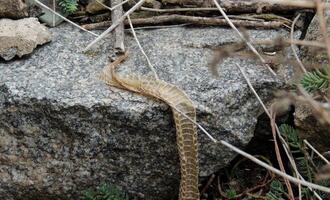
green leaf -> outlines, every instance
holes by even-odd
[[[283,199],[282,197],[284,193],[284,188],[282,183],[278,180],[273,180],[270,185],[270,190],[266,195],[266,199],[269,200],[278,200]]]
[[[228,199],[234,199],[235,195],[236,197],[236,191],[232,188],[230,188],[225,191],[226,193],[227,200]]]
[[[62,9],[65,13],[69,13],[70,14],[74,12],[78,9],[78,0],[60,0],[58,4]]]
[[[83,192],[84,200],[94,200],[95,195],[96,195],[94,191],[93,190],[89,188],[90,189],[88,189]]]
[[[328,73],[327,69],[323,69],[317,69],[310,72],[307,72],[302,78],[300,82],[302,86],[305,90],[309,92],[313,92],[317,90],[320,90],[328,88],[329,84],[329,80]]]

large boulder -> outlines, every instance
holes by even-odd
[[[42,198],[55,199],[79,199],[82,190],[103,182],[108,182],[121,187],[136,197],[147,199],[169,199],[178,194],[180,175],[174,123],[169,106],[157,100],[108,86],[98,79],[99,72],[108,64],[109,56],[114,52],[111,46],[113,39],[109,36],[99,43],[99,47],[84,54],[79,51],[95,38],[65,24],[52,29],[54,37],[53,42],[38,49],[30,58],[8,63],[0,63],[0,199],[38,199]],[[198,121],[218,139],[224,140],[243,148],[253,136],[257,118],[263,109],[250,90],[235,64],[243,67],[261,98],[266,102],[271,98],[273,89],[280,88],[284,82],[272,76],[268,70],[253,59],[235,57],[226,60],[221,66],[220,78],[216,79],[211,75],[207,66],[214,53],[207,46],[216,46],[239,40],[232,30],[220,28],[171,28],[137,32],[138,38],[156,69],[160,78],[183,89],[196,104]],[[235,157],[235,153],[220,145],[212,143],[208,137],[199,131],[199,150],[200,176],[207,176],[225,166]],[[126,45],[130,51],[129,58],[121,67],[121,73],[148,73],[147,63],[132,37],[127,34]],[[252,30],[248,32],[252,39],[275,38],[278,34],[287,35],[286,30]]]
[[[28,16],[28,10],[27,5],[23,2],[26,2],[23,0],[0,0],[0,18],[11,18],[16,19],[23,18]]]
[[[32,53],[35,48],[39,45],[49,42],[51,39],[51,34],[48,30],[44,25],[40,24],[37,18],[27,18],[18,20],[4,19],[0,19],[0,57],[7,61],[10,60],[16,56],[22,57],[24,55]]]

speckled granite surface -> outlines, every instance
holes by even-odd
[[[53,29],[53,42],[39,48],[30,56],[8,63],[0,61],[0,199],[67,199],[78,198],[80,192],[90,186],[94,186],[104,181],[120,186],[138,198],[153,199],[169,199],[177,194],[179,179],[179,165],[175,139],[175,128],[169,107],[161,102],[114,88],[109,88],[98,79],[97,75],[108,62],[108,56],[113,53],[111,47],[112,40],[110,36],[101,42],[99,46],[85,54],[80,52],[94,37],[65,24]],[[248,59],[232,58],[226,60],[221,66],[221,75],[219,79],[213,79],[206,65],[212,56],[212,51],[202,46],[209,45],[216,45],[239,40],[231,29],[215,28],[172,28],[137,32],[140,41],[162,79],[177,85],[184,90],[197,105],[198,121],[218,139],[223,139],[239,146],[247,144],[253,135],[254,127],[261,108],[234,64],[237,63],[243,67],[263,99],[268,100],[273,89],[281,87],[283,83],[275,78],[263,67]],[[201,176],[207,175],[224,166],[234,158],[235,154],[220,146],[213,145],[209,139],[199,132]],[[144,73],[148,71],[147,64],[131,36],[127,34],[126,44],[130,52],[129,60],[123,64],[122,72]],[[250,32],[251,37],[264,38],[274,37],[278,34],[287,34],[284,30],[275,31],[267,30],[255,30]]]

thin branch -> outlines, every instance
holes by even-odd
[[[275,125],[276,131],[282,143],[283,148],[292,167],[295,173],[296,178],[300,179],[301,180],[305,180],[301,175],[299,171],[298,170],[297,166],[290,150],[290,148],[283,137],[282,136],[276,123]],[[298,184],[299,196],[299,200],[301,200],[301,184]],[[308,187],[310,191],[312,191],[316,197],[320,200],[323,200],[318,198],[319,196],[314,190]]]
[[[135,27],[135,30],[144,29],[156,29],[167,28],[178,27],[190,25],[190,23],[183,23],[185,24],[168,25],[157,25],[143,26]],[[105,27],[109,27],[107,26],[111,25],[111,21],[105,21],[103,22],[87,24],[81,25],[85,28],[89,30],[100,29],[104,28]],[[124,20],[124,24],[127,25],[129,25],[128,20]],[[130,19],[132,20],[132,24],[135,25],[134,23],[134,19]],[[128,29],[124,29],[127,30],[131,30],[129,27]]]
[[[313,189],[312,188],[307,186],[308,189],[313,192],[314,196],[319,200],[323,200],[321,196]],[[300,176],[302,175],[298,173],[300,179],[304,181],[305,181],[304,177],[302,176]]]
[[[282,143],[284,151],[285,151],[288,158],[292,166],[295,171],[297,176],[302,180],[305,181],[297,169],[297,167],[293,158],[289,151],[288,152],[289,147],[282,136],[281,135],[278,127],[275,123],[275,127],[277,134],[277,135],[280,139]],[[269,112],[266,108],[265,110],[266,107],[262,101],[259,96],[254,89],[252,85],[247,77],[245,73],[242,69],[238,64],[236,64],[237,66],[240,70],[242,74],[249,86],[252,91],[257,98],[264,109],[264,110],[268,116],[272,116],[267,114],[269,114]],[[323,200],[322,199],[312,188],[307,186],[319,200]],[[298,186],[300,186],[300,183],[298,183]]]
[[[155,78],[158,79],[159,79],[157,73],[155,69],[151,63],[148,57],[142,47],[137,37],[133,26],[129,15],[128,14],[127,19],[128,21],[133,35],[140,50],[146,59],[148,63],[148,65],[150,69],[153,73]]]
[[[330,115],[329,111],[325,108],[323,104],[313,99],[313,97],[307,92],[305,90],[301,85],[298,85],[298,91],[303,95],[301,96],[294,97],[298,100],[302,102],[308,103],[310,105],[314,112],[314,115],[318,116],[319,118],[323,120],[329,124],[330,124]]]
[[[173,14],[171,15],[166,15],[156,16],[144,18],[136,18],[131,19],[133,25],[137,26],[146,25],[157,25],[167,23],[187,23],[204,26],[206,25],[219,26],[223,26],[228,25],[227,21],[224,19],[212,17],[206,17],[192,16]],[[231,22],[237,26],[259,28],[270,29],[283,27],[284,22],[272,21],[259,21],[251,20],[235,19]],[[93,24],[83,25],[86,29],[93,29],[107,26],[111,25],[111,21],[102,22]],[[124,22],[127,26],[128,21],[124,19]]]
[[[168,25],[164,25],[148,26],[142,26],[134,28],[136,30],[151,29],[163,29],[174,28],[187,26],[192,24],[188,23],[184,23],[184,24]],[[129,30],[130,32],[130,29],[126,29],[124,30]]]
[[[250,81],[247,77],[245,73],[241,67],[236,63],[237,68],[238,68],[245,79],[249,87],[254,94],[256,98],[257,98],[259,102],[262,106],[265,112],[270,119],[272,118],[272,117],[269,111],[257,93],[252,85]]]
[[[114,49],[122,53],[125,51],[124,40],[125,35],[124,34],[124,24],[122,23],[120,23],[115,29],[114,31],[115,37]],[[111,20],[114,21],[118,21],[121,17],[123,15],[122,0],[111,0],[111,6],[114,7],[116,6],[116,8],[111,11]]]
[[[269,3],[283,5],[287,6],[291,6],[303,8],[308,9],[312,9],[316,8],[316,6],[314,2],[309,0],[289,0],[291,1],[285,0],[259,0],[256,2],[265,3]],[[326,3],[321,4],[325,7],[329,8],[330,6],[330,4]]]
[[[252,44],[263,45],[277,45],[282,46],[284,45],[288,46],[292,44],[297,45],[304,46],[308,46],[322,48],[326,48],[326,45],[323,43],[315,41],[301,40],[294,40],[296,39],[291,40],[283,38],[278,38],[280,39],[270,40],[255,40],[251,41]]]
[[[300,184],[315,189],[325,192],[330,193],[330,188],[319,185],[309,182],[301,180],[286,174],[275,168],[258,159],[247,153],[230,144],[226,142],[221,140],[220,143],[225,146],[229,148],[239,154],[249,159],[254,162],[270,171],[271,171],[276,174],[287,179],[296,184]]]
[[[250,42],[245,37],[235,26],[228,17],[217,1],[218,0],[213,0],[214,3],[222,15],[226,20],[231,28],[236,31],[236,32],[239,36],[247,45],[250,49],[261,61],[266,67],[267,65],[268,70],[275,76],[276,76],[276,74],[266,62],[266,61],[258,52]]]
[[[167,12],[165,13],[174,12],[181,12],[198,11],[216,11],[219,9],[215,8],[180,8],[164,9],[159,9],[153,8],[141,7],[141,10],[155,12],[163,13]]]
[[[215,178],[216,177],[215,174],[212,174],[211,176],[204,187],[203,188],[200,193],[200,196],[202,196],[211,184]]]
[[[52,18],[52,22],[54,28],[56,25],[55,19],[56,15],[53,13]],[[56,0],[53,0],[53,9],[55,13],[56,11]]]
[[[95,1],[104,7],[111,11],[115,9],[120,6],[121,6],[129,1],[130,0],[126,0],[117,4],[111,5],[113,7],[110,7],[106,5],[98,0]]]
[[[277,134],[275,126],[276,126],[275,118],[276,114],[274,110],[272,110],[272,114],[270,119],[271,123],[271,127],[273,138],[275,151],[277,160],[281,171],[285,173],[286,172],[284,167],[281,155],[278,144],[277,139]],[[291,184],[290,184],[289,180],[284,178],[284,181],[287,187],[289,196],[291,200],[294,200],[294,196]],[[240,69],[243,74],[243,71],[240,67]],[[300,183],[299,186],[300,188]]]
[[[84,50],[85,51],[86,51],[92,47],[95,44],[99,41],[109,33],[112,31],[119,25],[123,22],[126,17],[132,13],[137,9],[143,4],[145,0],[141,0],[137,3],[131,8],[117,21],[116,21],[105,31],[97,38],[90,43]]]
[[[173,105],[170,104],[171,108],[175,109],[175,110],[186,118],[194,124],[205,134],[215,143],[219,143],[225,146],[239,154],[245,157],[259,165],[276,174],[287,179],[292,182],[296,184],[300,184],[305,186],[325,192],[330,193],[330,188],[326,187],[306,181],[302,180],[296,178],[286,174],[262,161],[249,154],[230,144],[225,141],[221,140],[217,140],[197,122],[178,109]]]
[[[262,11],[266,11],[272,13],[282,11],[282,12],[289,11],[296,11],[299,9],[309,8],[313,8],[313,5],[309,5],[301,4],[300,1],[289,0],[278,1],[281,3],[275,3],[278,5],[273,5],[272,1],[264,0],[260,1],[256,0],[247,0],[239,1],[231,0],[229,1],[218,1],[222,4],[221,5],[227,12],[232,13],[254,13]],[[190,8],[179,8],[161,9],[147,8],[143,7],[142,9],[147,11],[164,13],[162,12],[185,12],[189,11],[192,12],[197,11],[195,12],[202,11],[212,11],[216,10],[216,9],[212,7]],[[306,2],[305,0],[301,0],[302,2]],[[294,1],[292,2],[290,6],[290,1]],[[206,6],[210,6],[212,5],[208,5]],[[262,3],[261,5],[259,4]]]
[[[291,49],[302,71],[302,72],[306,73],[307,72],[304,65],[303,64],[298,56],[296,51],[295,48],[294,44],[291,43]],[[296,18],[294,20],[291,27],[290,36],[291,41],[294,39],[293,34],[294,36],[294,31],[295,25],[299,18],[300,18],[301,14],[298,14]]]
[[[205,134],[215,143],[217,144],[221,144],[225,146],[239,154],[249,159],[259,165],[276,174],[287,179],[296,184],[299,184],[315,189],[325,192],[330,193],[330,188],[329,188],[309,182],[301,180],[298,179],[287,174],[282,172],[279,170],[260,160],[249,154],[230,144],[225,141],[221,140],[217,140],[207,131],[198,123],[194,120],[192,119],[180,110],[175,107],[175,105],[173,105],[169,104],[170,107],[186,118],[198,127]]]
[[[42,3],[38,0],[34,0],[39,6],[43,7],[43,8],[48,10],[59,17],[65,21],[66,21],[76,27],[91,34],[95,36],[99,36],[99,35],[90,31],[86,29],[71,21],[65,17],[58,13],[54,11],[50,8],[44,4]]]
[[[318,151],[305,139],[306,140],[303,140],[306,145],[314,152],[327,164],[330,164],[330,162]]]

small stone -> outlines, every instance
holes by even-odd
[[[90,1],[86,7],[86,10],[87,12],[92,14],[107,10],[107,8],[106,8],[98,2],[104,3],[102,4],[106,4],[106,0],[101,0],[95,1],[97,0],[93,0],[91,1]]]
[[[41,25],[36,18],[26,18],[18,20],[4,19],[0,19],[0,56],[7,61],[13,59],[16,55],[20,57],[24,55],[32,53],[37,46],[51,41],[51,34],[44,25]]]

